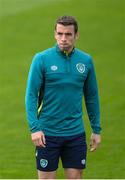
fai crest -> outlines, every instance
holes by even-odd
[[[45,168],[46,166],[47,168],[48,163],[49,162],[45,159],[40,159],[40,163],[41,167]]]
[[[85,65],[81,63],[78,63],[76,66],[77,70],[81,73],[84,73],[85,69]]]

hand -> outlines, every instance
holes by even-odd
[[[35,146],[47,147],[44,145],[46,144],[45,137],[44,133],[41,131],[39,131],[31,134],[31,138]]]
[[[92,133],[90,140],[90,151],[92,152],[96,150],[99,145],[101,141],[101,135],[100,134],[96,134]]]

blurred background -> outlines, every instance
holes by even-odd
[[[26,119],[24,100],[25,95],[25,91],[28,73],[32,58],[36,52],[41,51],[54,45],[55,44],[54,35],[54,27],[56,19],[60,16],[65,15],[70,15],[75,16],[79,23],[79,27],[80,37],[76,45],[80,49],[92,55],[94,61],[98,82],[101,106],[102,138],[102,143],[99,149],[94,153],[88,152],[87,168],[84,174],[84,178],[97,179],[104,179],[108,178],[115,179],[125,178],[125,0],[0,0],[0,178],[12,178],[10,179],[22,178],[26,179],[37,178],[35,162],[34,146],[33,145],[30,138],[30,134]],[[84,112],[88,148],[91,131],[88,118]],[[61,162],[57,174],[57,178],[64,178],[64,175]]]

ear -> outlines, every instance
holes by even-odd
[[[75,36],[76,41],[79,37],[79,33],[78,31],[75,35]]]
[[[55,40],[56,38],[56,31],[55,29],[54,34]]]

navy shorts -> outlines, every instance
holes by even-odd
[[[84,133],[76,135],[65,137],[45,136],[46,140],[46,146],[45,148],[41,147],[36,147],[36,161],[37,169],[41,171],[54,171],[58,168],[59,158],[61,158],[62,162],[63,168],[69,168],[84,169],[86,166],[86,159],[87,149],[85,133]]]

